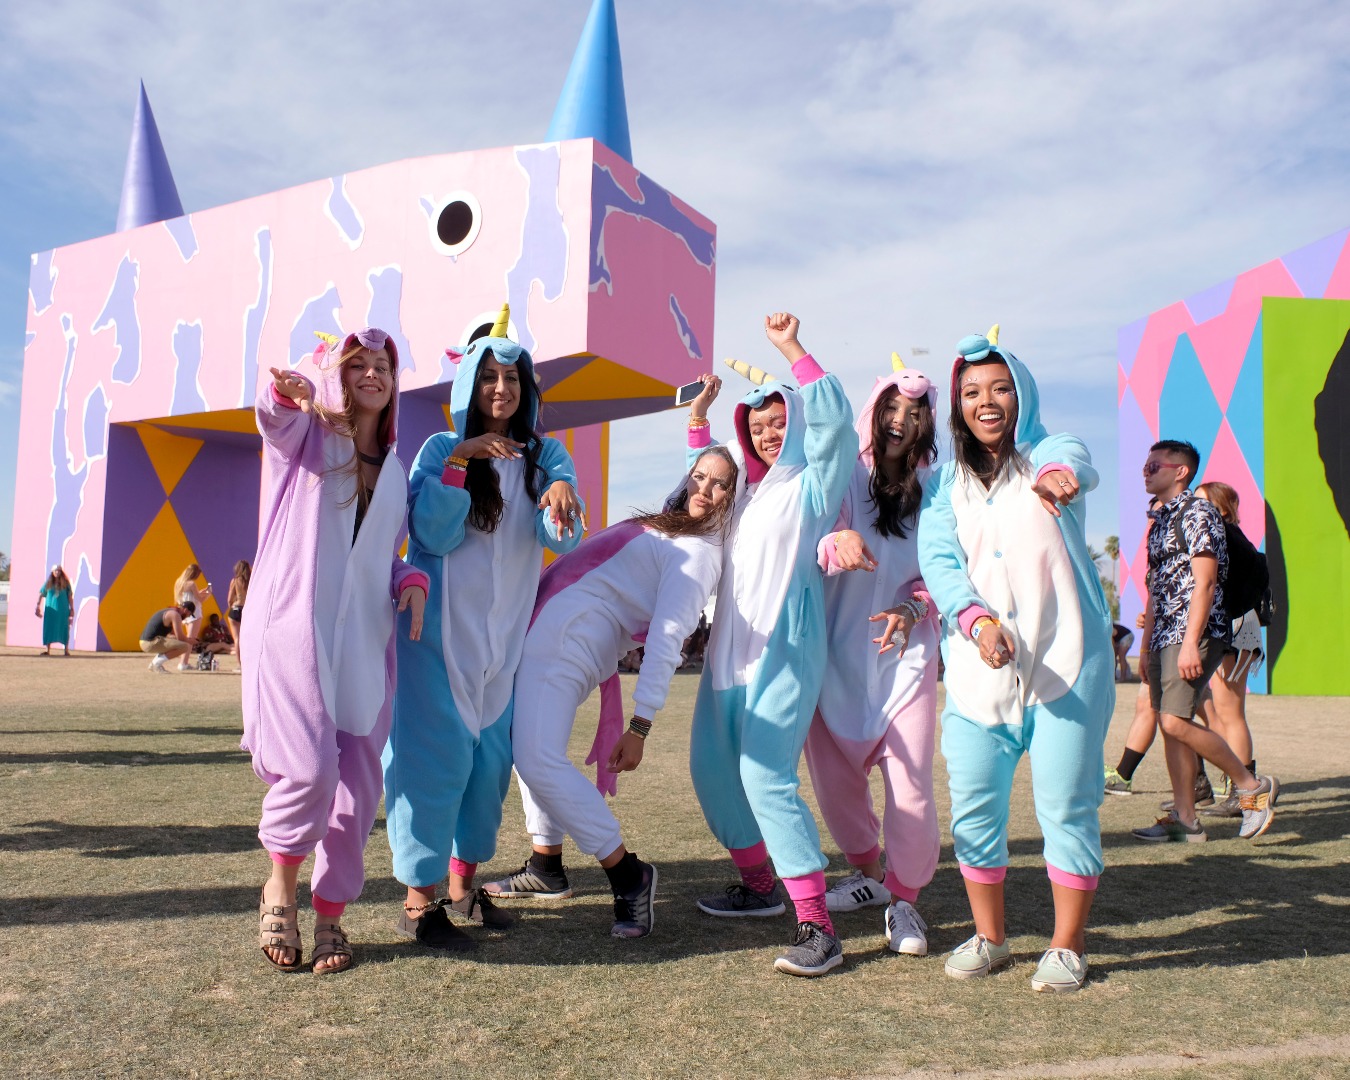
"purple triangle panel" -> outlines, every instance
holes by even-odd
[[[227,590],[235,562],[241,559],[253,562],[257,548],[261,471],[257,452],[211,441],[203,445],[174,489],[170,500],[181,527],[206,578],[215,588],[217,603],[224,609]]]
[[[652,413],[673,404],[673,396],[657,398],[650,397],[596,401],[545,403],[542,414],[544,431],[556,431]]]
[[[1349,229],[1340,231],[1286,255],[1280,260],[1299,288],[1303,298],[1318,299],[1323,297],[1328,284],[1345,248],[1347,237],[1350,233]]]
[[[108,462],[100,578],[102,594],[107,593],[166,501],[165,491],[136,429],[119,424],[110,424],[108,430]]]
[[[579,356],[565,357],[536,362],[536,373],[542,392],[546,392],[590,363],[595,357],[589,354]]]
[[[1127,378],[1130,374],[1148,324],[1148,316],[1118,329],[1118,361]]]
[[[1226,309],[1237,278],[1233,278],[1195,294],[1184,301],[1186,308],[1196,324],[1201,324],[1221,315]]]

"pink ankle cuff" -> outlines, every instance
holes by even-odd
[[[755,868],[767,862],[769,857],[765,843],[761,841],[755,845],[749,847],[728,849],[732,861],[738,868],[743,869]]]
[[[960,871],[963,877],[978,884],[994,885],[1002,883],[1006,877],[1007,867],[972,867],[960,863]]]
[[[1059,869],[1047,863],[1047,874],[1052,882],[1069,888],[1081,891],[1094,891],[1098,888],[1099,875],[1089,876],[1073,874]]]
[[[339,918],[345,913],[346,902],[335,902],[325,900],[317,894],[312,894],[312,906],[316,913],[322,916],[330,918]]]
[[[814,896],[823,896],[826,890],[825,877],[822,870],[811,874],[788,878],[783,878],[783,884],[791,899],[796,903],[809,899]]]
[[[452,856],[449,867],[451,873],[467,880],[472,878],[476,870],[477,863],[469,863]]]
[[[269,851],[269,855],[274,864],[284,866],[294,866],[299,865],[304,862],[306,856],[302,855],[290,855]]]
[[[888,889],[891,894],[911,904],[916,903],[921,890],[903,885],[892,871],[888,871],[883,882],[884,886]]]
[[[879,844],[874,844],[872,848],[865,852],[860,854],[846,854],[846,860],[851,866],[858,867],[872,863],[878,860],[881,855],[881,849]]]

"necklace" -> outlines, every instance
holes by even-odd
[[[359,458],[367,464],[381,467],[387,455],[387,451],[377,456],[368,455],[358,450],[357,453]]]

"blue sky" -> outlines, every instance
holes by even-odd
[[[772,364],[760,327],[764,312],[786,307],[803,318],[802,341],[861,399],[894,350],[928,347],[931,373],[941,375],[957,339],[1000,321],[1004,343],[1028,363],[1040,382],[1047,426],[1085,436],[1104,477],[1088,516],[1094,542],[1115,531],[1115,330],[1164,305],[1349,224],[1350,8],[1315,2],[1068,4],[1047,0],[889,2],[794,0],[747,4],[689,0],[677,5],[617,0],[635,164],[718,223],[717,353]],[[0,360],[0,550],[10,550],[29,254],[112,231],[139,79],[144,79],[187,211],[411,156],[538,141],[544,135],[590,0],[496,0],[492,3],[163,3],[57,0],[10,11],[0,72]],[[613,511],[657,501],[680,468],[680,416],[669,414],[615,425]],[[713,412],[725,431],[729,399]]]

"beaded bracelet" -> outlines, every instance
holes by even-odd
[[[452,455],[445,460],[445,466],[461,470],[467,470],[468,460],[463,458]]]
[[[920,597],[913,596],[900,606],[911,614],[912,621],[916,624],[923,621],[928,616],[930,609],[928,603]]]
[[[641,739],[645,740],[650,733],[652,726],[652,721],[635,716],[630,719],[628,729],[632,733],[636,735]]]
[[[705,417],[696,417],[690,416],[687,425],[690,429],[708,427],[711,422]]]

